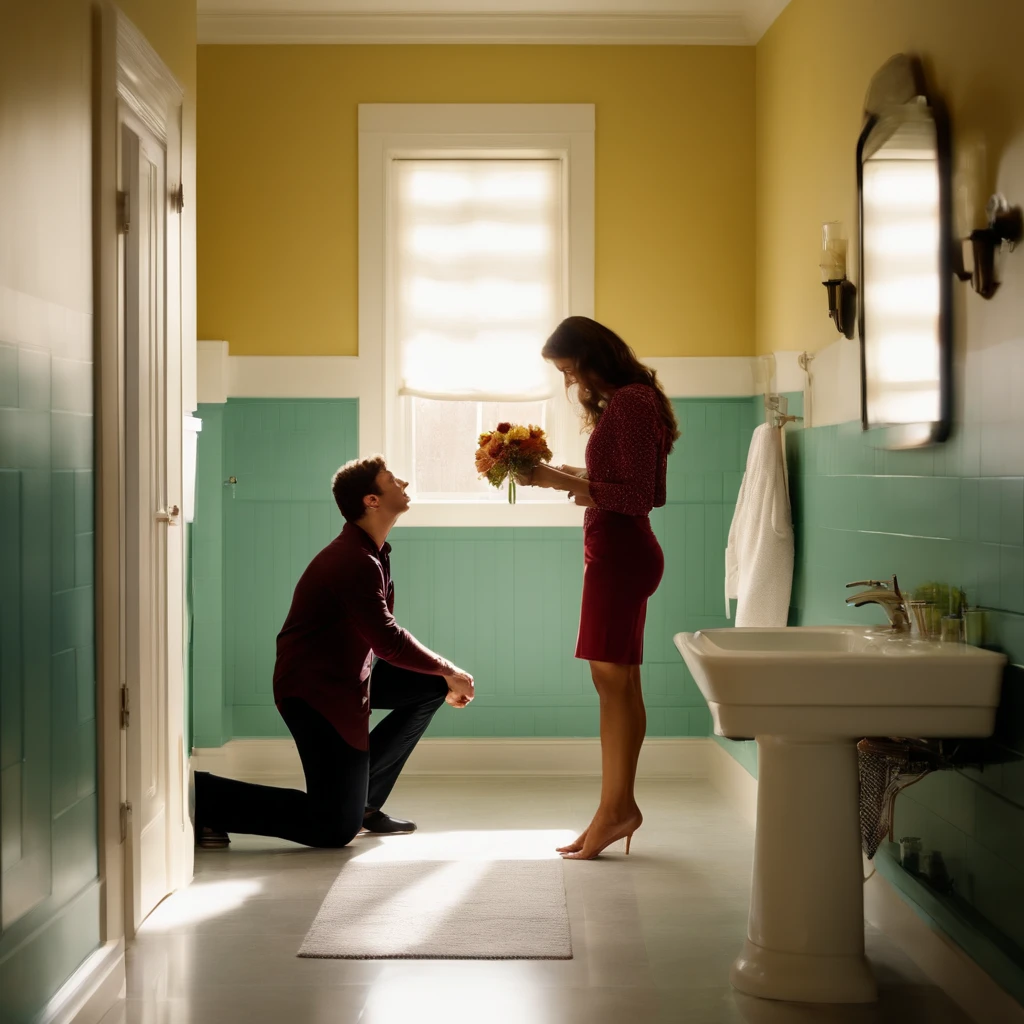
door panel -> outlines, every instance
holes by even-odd
[[[127,838],[132,874],[128,927],[133,932],[171,889],[169,862],[168,806],[167,623],[167,530],[180,528],[167,521],[167,360],[164,297],[167,196],[164,179],[165,152],[139,125],[124,125],[122,139],[123,177],[128,195],[128,230],[125,237],[125,338],[126,656],[129,711],[126,732],[127,799],[131,808]]]

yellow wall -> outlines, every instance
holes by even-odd
[[[661,47],[332,46],[218,47],[199,47],[200,338],[229,340],[232,354],[354,354],[357,349],[357,104],[367,102],[571,102],[596,104],[596,313],[645,355],[739,355],[753,352],[753,57],[753,48]]]
[[[4,242],[0,243],[0,285],[87,315],[92,313],[92,103],[90,70],[94,47],[91,0],[48,0],[35,4],[15,4],[3,12],[3,58],[0,64],[0,117],[0,183],[0,220]],[[120,6],[146,36],[186,90],[187,97],[182,139],[186,189],[194,196],[195,134],[194,129],[196,0],[121,0]],[[183,258],[186,263],[184,329],[194,351],[195,325],[195,224],[193,203],[186,219]],[[45,52],[68,55],[59,65],[39,57]]]
[[[924,59],[931,86],[950,107],[956,163],[981,144],[987,149],[985,199],[997,182],[1013,203],[1024,203],[1024,61],[1005,57],[1005,41],[1024,39],[1024,2],[1000,0],[793,0],[756,48],[757,350],[818,349],[839,337],[829,319],[817,267],[821,223],[842,218],[853,241],[856,231],[856,143],[861,128],[863,101],[871,76],[893,53],[916,53]]]

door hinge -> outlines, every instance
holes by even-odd
[[[130,692],[127,685],[122,685],[120,691],[120,723],[122,729],[127,729],[130,724]]]
[[[120,825],[121,841],[125,842],[128,836],[128,831],[133,809],[130,801],[125,801],[120,806]]]
[[[179,184],[172,194],[172,204],[176,212],[180,214],[184,209],[185,204],[183,184]]]
[[[119,191],[117,195],[118,223],[118,232],[124,234],[128,234],[130,229],[130,193]]]

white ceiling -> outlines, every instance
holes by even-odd
[[[790,0],[529,0],[362,0],[198,0],[198,27],[200,43],[528,43],[752,45],[756,43]]]

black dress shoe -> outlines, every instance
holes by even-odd
[[[384,812],[378,810],[366,815],[363,820],[363,828],[369,832],[379,834],[399,834],[415,832],[417,827],[415,823],[392,817]]]
[[[196,833],[196,846],[205,849],[222,849],[230,846],[230,839],[227,833],[222,832],[206,827],[200,827]]]

